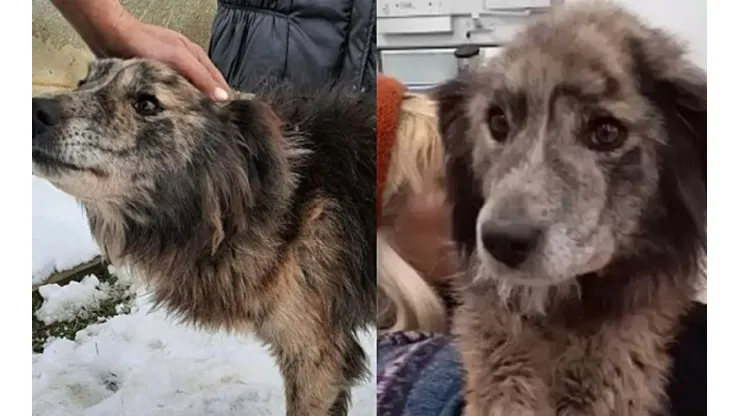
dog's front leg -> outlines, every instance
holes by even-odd
[[[489,360],[488,365],[472,364],[475,360],[463,358],[466,373],[465,416],[555,416],[554,410],[550,407],[545,384],[541,379],[531,376],[522,359],[524,355],[510,354],[509,359]],[[517,368],[506,368],[510,364]]]
[[[608,360],[603,359],[605,354],[595,351],[587,347],[587,342],[573,344],[554,364],[553,385],[552,396],[558,410],[558,416],[619,416],[624,415],[647,416],[651,413],[644,413],[630,403],[622,403],[622,393],[619,386],[624,385],[622,378],[623,373],[619,371],[615,372]]]
[[[466,399],[465,416],[554,416],[555,412],[550,404],[548,388],[539,371],[539,363],[546,354],[542,349],[542,343],[536,341],[536,332],[528,330],[518,318],[503,310],[491,306],[490,299],[482,299],[475,295],[466,297],[456,314],[453,329],[457,337],[463,366],[465,371]]]
[[[284,381],[287,416],[347,416],[351,389],[366,371],[364,351],[351,333],[343,334],[326,334],[320,337],[313,337],[311,342],[304,340],[298,344],[295,331],[289,339],[271,342],[272,349],[277,359]],[[305,335],[311,332],[304,326],[301,332]]]
[[[341,393],[341,388],[337,381],[338,374],[333,365],[329,360],[324,361],[319,357],[303,353],[293,354],[278,349],[277,354],[278,362],[283,378],[286,403],[286,416],[324,416],[329,415],[334,402]]]
[[[625,318],[622,327],[604,326],[598,335],[587,338],[575,338],[553,364],[553,399],[557,406],[559,416],[644,416],[665,414],[665,402],[664,387],[671,365],[668,353],[668,342],[672,336],[654,331],[634,331],[641,325],[650,321],[639,316],[632,322]],[[661,322],[654,327],[670,331],[671,326],[656,319],[651,322]]]
[[[286,416],[328,416],[336,399],[343,393],[339,382],[340,372],[336,360],[329,351],[317,352],[315,346],[307,346],[305,351],[291,351],[286,348],[275,348],[279,367],[283,377],[286,405]]]

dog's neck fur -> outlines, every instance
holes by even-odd
[[[299,183],[295,173],[305,152],[301,150],[299,138],[287,138],[280,132],[273,131],[270,145],[281,147],[285,150],[255,156],[272,158],[269,171],[258,177],[248,164],[239,158],[245,138],[238,134],[233,136],[225,148],[204,153],[220,160],[206,160],[194,168],[197,172],[180,173],[186,182],[168,184],[173,190],[173,194],[150,193],[146,199],[135,204],[85,203],[93,236],[107,258],[113,263],[128,267],[151,285],[156,306],[163,306],[181,320],[216,329],[237,329],[227,327],[232,322],[253,321],[260,308],[249,307],[255,303],[239,298],[269,284],[271,276],[276,273],[285,248],[273,236],[290,231],[281,228],[291,214],[290,198]],[[253,194],[254,186],[263,186],[262,192],[272,193],[269,206]],[[220,305],[217,311],[205,309],[204,305]]]

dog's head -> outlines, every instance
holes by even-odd
[[[438,87],[440,128],[445,146],[449,192],[453,206],[454,237],[467,255],[476,253],[485,275],[515,284],[544,287],[605,270],[611,265],[638,260],[644,263],[657,262],[680,256],[693,256],[705,245],[706,181],[706,73],[686,60],[682,45],[662,31],[648,27],[633,15],[609,4],[582,4],[556,11],[529,26],[498,56],[477,71],[465,74]]]
[[[104,59],[91,62],[88,74],[76,90],[48,98],[34,98],[33,103],[33,172],[79,200],[90,210],[118,216],[119,228],[185,239],[206,220],[211,223],[206,228],[213,232],[229,232],[221,222],[225,218],[247,222],[245,210],[260,200],[275,202],[275,198],[262,197],[261,192],[277,192],[285,170],[284,142],[278,119],[269,107],[258,100],[235,100],[226,105],[212,102],[175,71],[161,63],[138,59],[130,60]]]

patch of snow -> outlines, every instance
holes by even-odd
[[[40,284],[50,275],[56,271],[67,270],[92,259],[100,253],[91,235],[86,217],[80,205],[73,198],[54,187],[46,180],[33,176],[32,191],[32,278],[33,284]]]
[[[52,284],[44,285],[39,287],[39,293],[43,299],[43,304],[36,312],[36,318],[48,325],[60,321],[64,322],[73,320],[86,310],[90,311],[98,308],[101,302],[109,299],[110,295],[105,289],[100,287],[100,283],[97,277],[93,275],[89,275],[83,278],[81,282],[73,281],[63,286],[56,284]]]
[[[60,338],[50,341],[42,354],[33,354],[33,414],[41,416],[129,416],[216,416],[247,415],[254,416],[283,415],[285,410],[281,376],[275,362],[258,340],[248,336],[209,333],[173,323],[160,311],[151,312],[146,293],[140,290],[129,315],[118,315],[103,323],[93,325],[78,333],[75,341]],[[375,332],[361,333],[362,344],[368,356],[373,374],[366,383],[354,389],[351,416],[375,416],[375,372],[376,363]]]

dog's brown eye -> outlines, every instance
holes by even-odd
[[[587,140],[587,146],[592,149],[598,151],[611,151],[621,146],[626,138],[627,132],[624,126],[618,121],[610,117],[604,117],[596,119],[592,122],[589,136]]]
[[[149,116],[154,115],[160,112],[162,108],[159,102],[156,97],[150,94],[143,94],[137,97],[133,105],[135,110],[141,115],[145,116]]]
[[[86,77],[85,79],[83,79],[79,80],[77,84],[77,88],[79,88],[83,86],[87,81]]]
[[[490,109],[489,114],[489,128],[492,135],[495,140],[501,142],[505,141],[507,139],[509,132],[509,124],[506,116],[501,108],[495,106]]]

